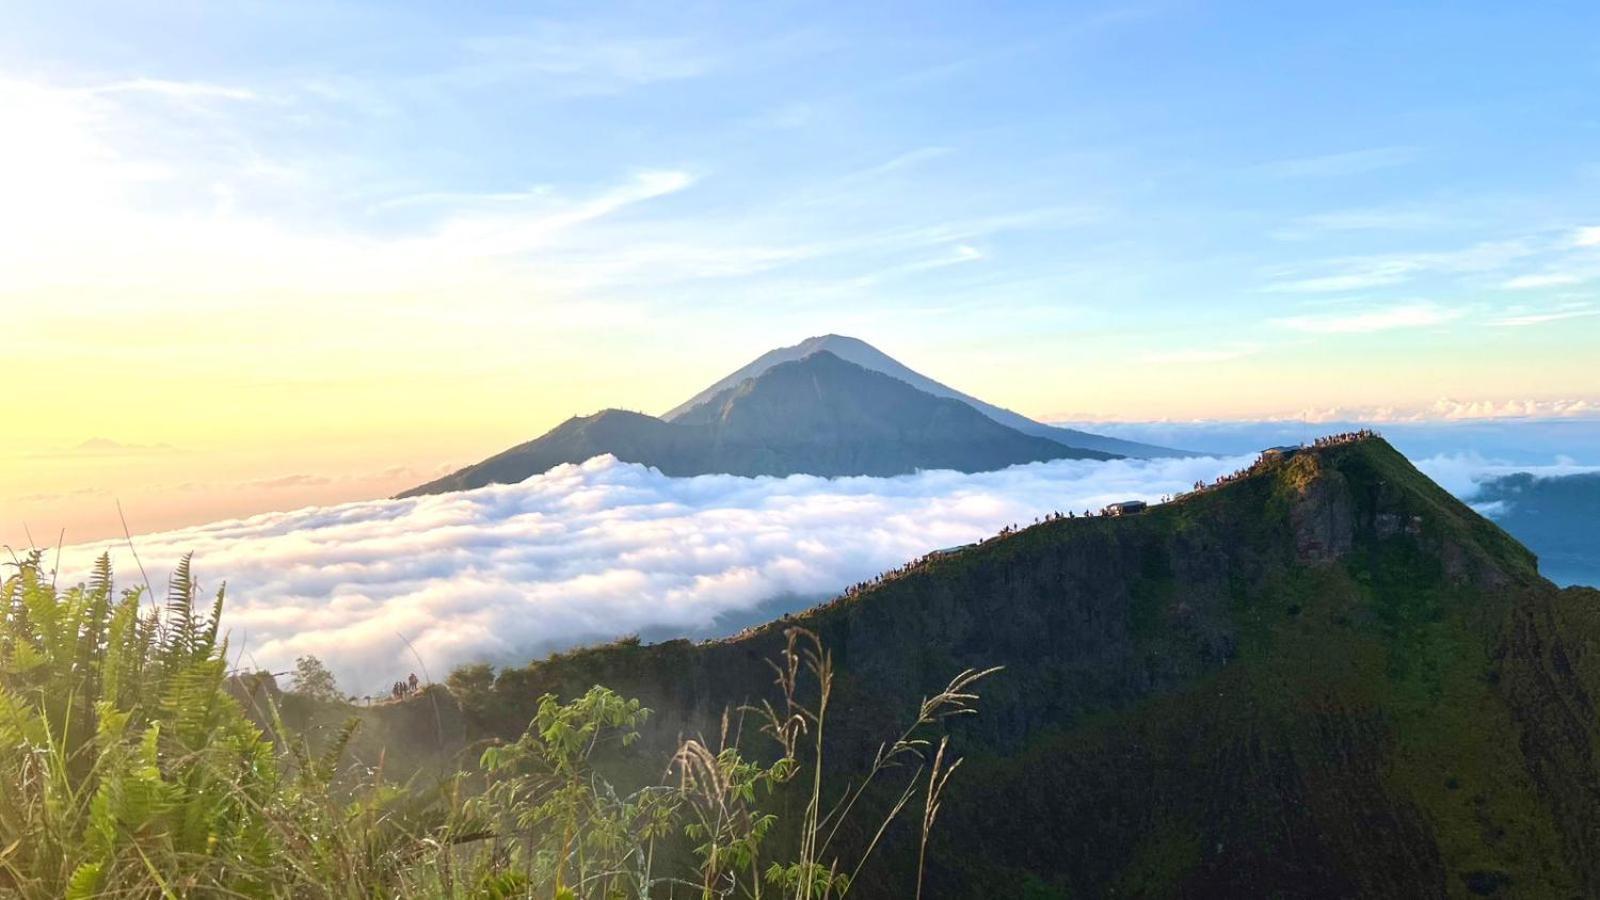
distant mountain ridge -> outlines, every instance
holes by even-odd
[[[471,489],[489,484],[518,482],[560,464],[581,462],[607,452],[626,462],[647,464],[672,477],[720,473],[746,476],[808,474],[823,476],[891,476],[927,469],[986,471],[1023,463],[1065,458],[1111,459],[1113,454],[1073,448],[999,424],[961,401],[927,394],[896,378],[850,363],[824,350],[770,367],[721,391],[670,421],[616,409],[570,419],[541,437],[403,493],[402,497]]]
[[[813,353],[827,352],[867,369],[891,376],[929,394],[957,400],[979,411],[992,420],[1026,434],[1047,438],[1071,447],[1137,458],[1192,456],[1197,454],[1040,423],[1010,410],[985,402],[918,373],[860,339],[835,334],[810,337],[796,345],[771,350],[664,414],[662,418],[669,421],[678,419],[722,392],[779,364],[805,358]]]

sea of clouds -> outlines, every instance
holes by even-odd
[[[630,634],[698,634],[780,597],[818,599],[937,548],[971,542],[1053,511],[1097,509],[1119,499],[1158,499],[1247,464],[1254,456],[1097,462],[1065,460],[975,474],[935,471],[890,478],[750,478],[716,475],[677,479],[608,456],[557,468],[518,484],[422,498],[368,501],[255,516],[133,538],[137,562],[123,540],[65,548],[62,574],[77,581],[100,552],[110,552],[121,584],[141,580],[139,563],[158,595],[181,555],[193,551],[197,575],[210,588],[227,579],[226,626],[239,664],[284,670],[305,653],[323,658],[347,688],[364,694],[424,666],[438,678],[453,665],[476,660],[520,661],[553,649]]]
[[[1473,502],[1484,487],[1494,480],[1518,474],[1528,474],[1541,479],[1559,478],[1600,472],[1600,465],[1581,465],[1568,458],[1560,458],[1557,462],[1541,465],[1517,464],[1487,458],[1476,452],[1460,452],[1438,455],[1413,461],[1417,468],[1452,494],[1465,501],[1481,514],[1494,518],[1505,511],[1505,501]]]
[[[255,516],[133,538],[64,548],[60,566],[68,580],[78,581],[98,554],[109,551],[123,585],[147,578],[159,595],[180,556],[193,551],[197,574],[209,588],[227,581],[225,624],[239,665],[283,670],[308,653],[324,659],[348,689],[364,694],[420,668],[440,677],[454,665],[473,661],[520,662],[555,649],[640,633],[652,638],[732,631],[727,622],[765,620],[786,602],[795,609],[938,548],[971,542],[1054,511],[1097,509],[1118,499],[1156,500],[1251,463],[1250,455],[1115,461],[1060,460],[974,474],[934,471],[892,478],[750,478],[716,475],[677,479],[605,456],[508,485],[420,498],[366,501]],[[1469,502],[1484,480],[1517,470],[1555,476],[1593,468],[1564,462],[1544,467],[1501,464],[1468,452],[1417,460],[1422,470]]]

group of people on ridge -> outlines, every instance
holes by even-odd
[[[411,673],[407,679],[393,683],[391,691],[391,700],[401,700],[420,694],[420,683],[418,677],[415,673]]]

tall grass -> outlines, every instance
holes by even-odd
[[[926,735],[945,718],[974,712],[973,683],[995,670],[963,673],[922,705],[909,729],[882,746],[865,778],[833,792],[823,751],[834,677],[831,657],[814,634],[795,627],[774,666],[779,701],[737,711],[738,720],[754,715],[766,747],[745,748],[728,712],[715,743],[686,739],[663,766],[666,778],[622,792],[597,772],[596,760],[637,741],[651,711],[599,685],[566,703],[547,695],[519,741],[490,745],[475,765],[427,782],[394,780],[382,769],[354,765],[347,751],[358,724],[352,719],[319,749],[286,726],[263,680],[227,672],[227,641],[219,632],[224,594],[201,605],[188,558],[182,561],[160,603],[143,588],[116,591],[108,558],[99,559],[87,584],[58,590],[36,554],[12,562],[0,594],[0,897],[523,898],[777,897],[809,900],[844,896],[891,826],[921,796],[917,868],[904,882],[920,895],[922,861],[944,787],[960,762]],[[893,775],[888,811],[868,826],[873,839],[846,860],[835,845],[843,823],[863,808],[857,802]],[[778,844],[773,796],[802,788],[805,812]],[[320,677],[308,679],[325,703],[338,695]]]

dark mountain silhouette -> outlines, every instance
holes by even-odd
[[[493,483],[514,483],[563,463],[577,463],[608,452],[621,460],[652,466],[671,476],[723,473],[747,476],[805,474],[826,476],[906,474],[920,469],[993,470],[1016,464],[1062,458],[1109,459],[1111,454],[1072,448],[998,424],[960,401],[928,395],[897,379],[851,364],[825,351],[773,367],[721,392],[671,422],[617,409],[569,420],[541,437],[400,495],[411,496],[469,489]]]
[[[848,336],[831,334],[809,338],[796,345],[772,350],[714,384],[661,417],[669,421],[677,420],[724,391],[777,365],[797,360],[818,352],[828,352],[862,367],[889,375],[929,394],[961,401],[994,421],[1027,434],[1047,438],[1071,447],[1108,453],[1119,456],[1142,458],[1189,456],[1197,454],[1044,424],[963,393],[914,371],[865,342]]]
[[[951,721],[952,749],[967,759],[946,797],[929,856],[929,892],[938,897],[1065,896],[1304,897],[1600,897],[1600,591],[1558,588],[1539,576],[1532,553],[1423,476],[1385,442],[1371,438],[1261,462],[1246,476],[1128,517],[1053,520],[931,559],[801,615],[714,643],[621,644],[573,652],[500,673],[490,686],[463,696],[458,741],[520,734],[542,693],[571,697],[598,683],[639,698],[655,712],[641,741],[614,759],[617,771],[652,780],[680,735],[717,735],[724,710],[771,697],[769,668],[791,623],[816,631],[839,667],[825,751],[840,784],[869,765],[883,737],[904,725],[918,703],[965,667],[1007,666],[984,685],[979,715]],[[889,897],[916,856],[910,829],[890,833],[852,893]],[[804,801],[777,797],[791,814]]]

